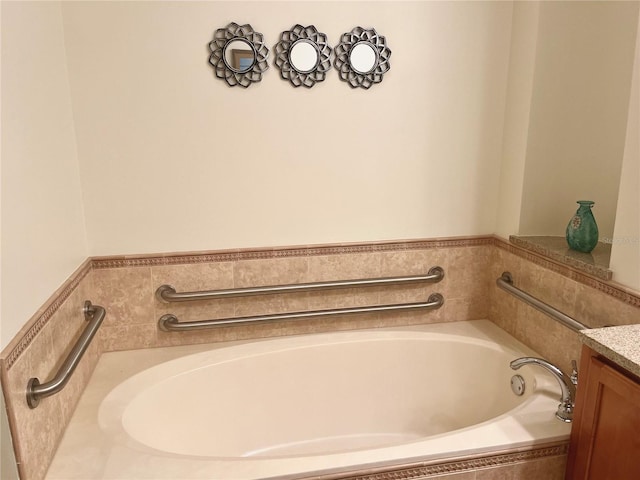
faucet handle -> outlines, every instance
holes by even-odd
[[[577,386],[578,382],[578,372],[576,359],[571,361],[572,367],[572,372],[570,376],[570,380],[572,384]]]

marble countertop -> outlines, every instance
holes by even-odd
[[[509,238],[510,242],[520,247],[547,257],[594,276],[603,280],[611,280],[612,276],[612,272],[609,268],[609,264],[611,251],[611,244],[600,242],[591,253],[584,253],[572,250],[569,248],[565,237],[555,236],[523,236],[511,235]]]
[[[597,352],[606,357],[637,376],[640,376],[640,324],[627,325],[586,330],[580,331],[580,337],[583,343]]]

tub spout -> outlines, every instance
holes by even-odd
[[[575,386],[563,372],[558,367],[543,359],[535,357],[522,357],[510,362],[511,369],[517,370],[524,365],[531,364],[537,365],[544,368],[553,374],[558,381],[561,389],[561,400],[556,413],[556,417],[565,422],[571,422],[573,417],[575,390]]]

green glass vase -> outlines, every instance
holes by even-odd
[[[574,250],[586,253],[590,252],[594,249],[598,242],[598,228],[592,212],[594,201],[578,201],[579,207],[575,214],[571,219],[566,229],[566,237],[569,247]]]

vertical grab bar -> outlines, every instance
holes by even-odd
[[[57,393],[64,388],[96,333],[106,314],[105,309],[101,306],[93,305],[87,300],[84,305],[83,310],[85,318],[89,323],[84,330],[55,376],[51,380],[41,384],[38,378],[34,377],[29,380],[27,386],[26,397],[29,407],[33,409],[38,406],[40,399]]]

